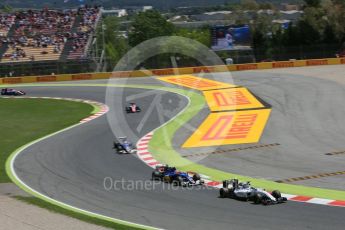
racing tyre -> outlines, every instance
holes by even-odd
[[[259,193],[255,194],[255,195],[253,199],[253,201],[255,204],[259,204],[262,203],[263,197],[260,193]]]
[[[152,180],[162,179],[161,178],[161,174],[159,172],[155,171],[153,172],[152,173]]]
[[[185,184],[183,178],[180,176],[179,176],[176,178],[175,185],[181,186],[185,186]]]
[[[261,202],[262,204],[266,206],[266,205],[270,204],[270,201],[266,199],[263,199]]]
[[[196,181],[201,180],[201,179],[200,175],[196,173],[196,174],[193,175],[193,180]]]
[[[271,193],[274,198],[278,199],[282,196],[281,195],[280,191],[276,190],[275,190]]]
[[[220,191],[220,198],[225,198],[229,197],[229,192],[230,194],[229,189],[225,188],[221,188]]]
[[[171,177],[169,176],[164,176],[163,179],[163,181],[167,183],[171,183],[172,181],[171,182]]]

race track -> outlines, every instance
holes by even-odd
[[[193,157],[193,153],[206,153],[211,151],[204,148],[183,149],[179,148],[192,133],[186,129],[180,129],[173,139],[177,150],[186,156],[192,155],[188,159],[209,167],[225,171],[258,178],[264,178],[273,181],[345,171],[345,154],[333,155],[326,155],[329,153],[345,151],[345,121],[344,117],[345,111],[345,85],[328,79],[329,74],[320,75],[320,77],[313,77],[287,73],[277,73],[257,71],[233,73],[235,83],[247,87],[255,94],[272,106],[272,111],[263,135],[258,143],[227,146],[221,146],[217,150],[224,150],[271,144],[278,144],[269,147],[255,148],[242,151],[225,152],[224,154],[212,154],[200,157]],[[330,176],[318,177],[292,182],[296,184],[335,189],[345,191],[344,174]],[[193,118],[192,123],[198,124],[204,118]],[[339,75],[337,80],[341,80],[343,76]],[[309,68],[311,71],[316,68]],[[220,76],[223,74],[215,74]]]
[[[17,158],[15,162],[15,170],[18,176],[28,185],[43,194],[68,204],[108,216],[155,227],[169,229],[297,229],[343,229],[345,209],[343,208],[292,202],[280,205],[266,206],[231,200],[219,199],[217,190],[207,189],[197,191],[182,189],[171,190],[163,189],[162,184],[156,186],[154,190],[141,189],[132,191],[124,190],[105,190],[103,183],[105,177],[110,177],[116,180],[133,180],[138,181],[150,179],[151,169],[145,165],[135,155],[116,155],[112,149],[113,134],[109,127],[106,116],[99,118],[35,144],[24,150]],[[56,87],[21,87],[31,96],[66,97],[87,99],[104,102],[105,94],[105,87],[76,87],[72,86]],[[288,89],[292,85],[286,84],[284,76],[278,78],[273,74],[263,74],[255,79],[251,76],[247,78],[239,76],[238,82],[253,89],[261,97],[277,99],[272,95],[275,90],[256,91],[254,87],[263,86],[269,87],[266,82],[273,82],[282,87],[286,86],[285,96],[287,101],[291,99]],[[155,111],[137,134],[130,137],[131,141],[136,142],[138,137],[142,136],[160,125],[158,114],[165,111]],[[140,114],[133,114],[130,119],[118,120],[118,124],[125,123],[132,124],[135,131],[140,119]],[[180,101],[183,105],[187,104],[186,98],[171,93],[164,96],[174,101]],[[148,90],[124,88],[125,96],[141,94]],[[148,97],[140,100],[140,107],[148,108],[153,98]],[[144,79],[132,80],[137,84],[160,84]],[[164,107],[168,111],[179,112],[171,107]],[[313,141],[313,136],[306,137],[309,141]],[[287,109],[282,104],[280,109]],[[306,109],[311,110],[316,107],[311,107]],[[225,167],[220,164],[216,167]],[[306,89],[306,93],[311,92]],[[122,113],[122,108],[118,111]]]

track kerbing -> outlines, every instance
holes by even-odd
[[[146,165],[152,168],[155,168],[155,166],[161,164],[165,164],[162,162],[160,162],[154,158],[154,157],[150,152],[148,146],[151,139],[154,133],[155,132],[150,132],[140,139],[137,143],[138,148],[137,155],[139,159],[143,161]],[[345,207],[345,201],[337,200],[326,199],[314,197],[288,194],[282,194],[282,196],[285,196],[290,201],[302,202],[307,203],[323,205],[332,206]],[[222,187],[222,183],[218,181],[214,181],[206,179],[209,178],[207,175],[201,175],[202,177],[205,181],[205,185],[216,188],[218,189]]]

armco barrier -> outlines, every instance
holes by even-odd
[[[57,80],[57,76],[52,75],[49,75],[45,76],[40,76],[36,77],[36,82],[53,82]]]
[[[158,76],[175,75],[192,74],[216,72],[237,71],[280,68],[299,67],[307,66],[332,65],[345,64],[345,58],[327,58],[325,59],[294,60],[288,61],[268,62],[254,63],[225,65],[211,66],[186,67],[178,68],[157,69],[149,70],[122,71],[120,72],[85,73],[75,74],[50,75],[40,76],[15,77],[11,78],[0,78],[0,84],[15,84],[26,83],[43,82],[66,81],[91,80],[101,79],[116,78],[141,77],[156,75]]]
[[[240,64],[236,65],[236,69],[237,71],[250,70],[254,70],[258,69],[259,64],[257,63],[251,63],[247,64]]]
[[[294,62],[292,61],[286,61],[282,62],[273,62],[272,64],[272,68],[285,68],[294,67]]]

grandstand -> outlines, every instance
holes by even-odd
[[[54,68],[63,68],[65,63],[82,62],[88,60],[87,51],[98,23],[101,17],[101,10],[97,7],[90,7],[86,6],[77,9],[61,10],[53,10],[49,9],[20,11],[9,14],[0,14],[0,70],[1,76],[6,75],[6,72],[10,71],[16,67],[20,66],[21,71],[17,71],[17,75],[26,75],[37,74],[49,74],[49,71],[56,72]],[[55,67],[48,70],[44,68],[40,70],[37,69],[39,63],[44,64],[49,64]]]

